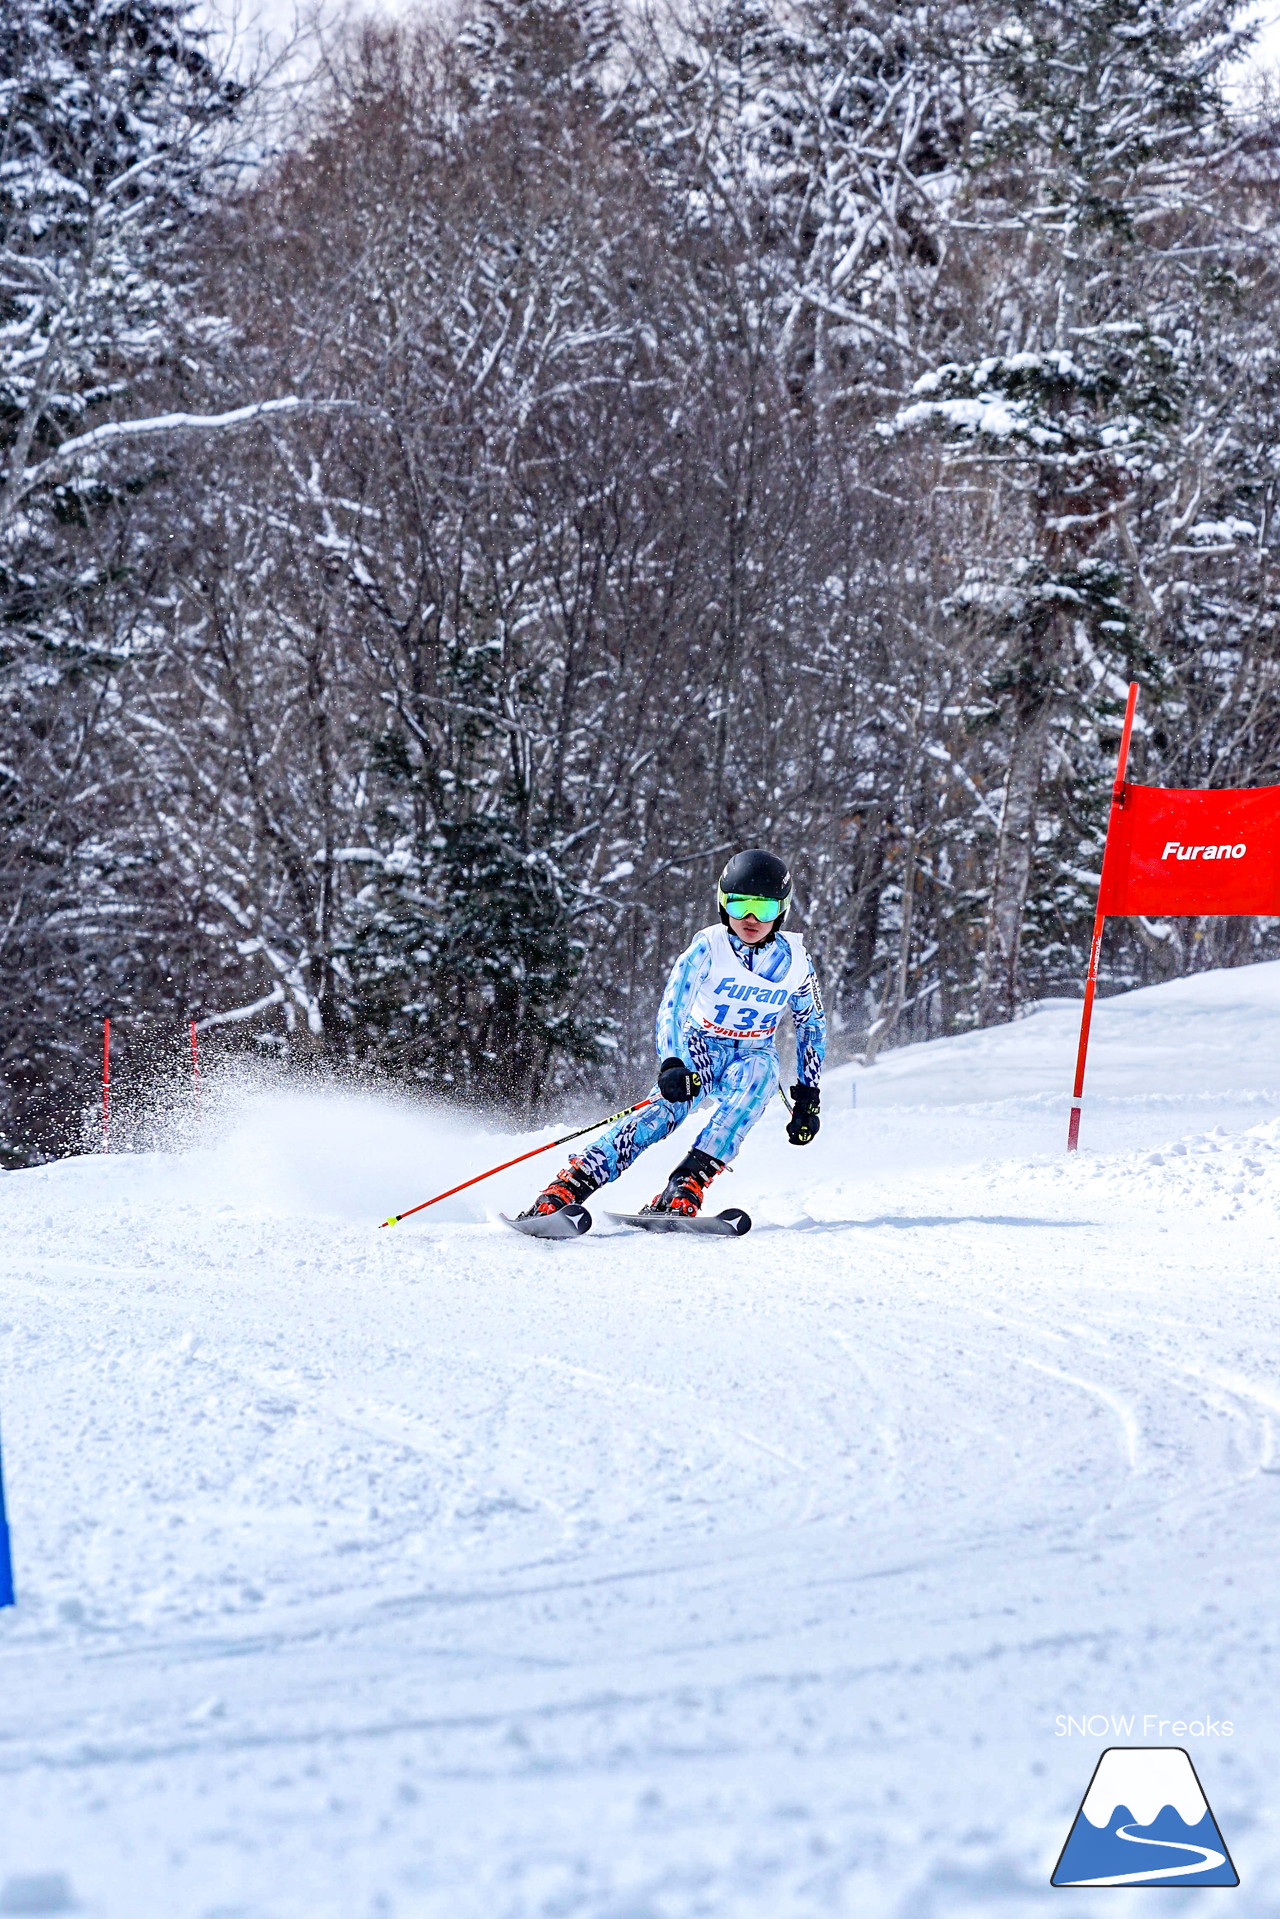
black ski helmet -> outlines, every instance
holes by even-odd
[[[732,856],[720,875],[717,891],[720,920],[727,926],[729,921],[726,900],[733,895],[754,895],[781,901],[781,912],[773,922],[770,937],[784,927],[792,897],[791,878],[785,862],[775,855],[761,849],[747,849]]]

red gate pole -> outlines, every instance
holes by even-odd
[[[201,1085],[198,1052],[197,1025],[193,1018],[189,1023],[196,1118],[199,1125],[202,1116],[201,1109]]]
[[[110,1020],[108,1016],[104,1021],[103,1056],[103,1097],[102,1120],[102,1152],[109,1152],[110,1065]]]
[[[1074,1085],[1069,1121],[1067,1151],[1072,1152],[1078,1149],[1084,1078],[1101,943],[1105,918],[1101,881],[1093,930],[1080,1029]],[[1117,810],[1124,805],[1125,776],[1135,709],[1139,688],[1135,681],[1129,688],[1108,822],[1107,843]],[[1103,868],[1105,872],[1106,846],[1104,842]]]

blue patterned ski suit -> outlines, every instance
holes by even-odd
[[[699,987],[711,971],[712,953],[708,929],[700,932],[672,968],[657,1016],[656,1041],[659,1060],[678,1056],[702,1076],[701,1100],[712,1099],[715,1104],[695,1143],[697,1148],[726,1164],[735,1158],[746,1135],[762,1114],[778,1084],[778,1059],[773,1038],[740,1041],[709,1034],[686,1018]],[[650,1093],[651,1104],[608,1129],[577,1161],[601,1185],[618,1178],[645,1149],[670,1135],[699,1102],[675,1103],[663,1099],[655,1084]],[[811,964],[802,986],[787,998],[796,1028],[798,1078],[802,1084],[818,1087],[825,1050],[826,1022],[816,977]],[[754,948],[730,933],[730,944],[744,967],[765,982],[785,977],[792,960],[785,932]]]

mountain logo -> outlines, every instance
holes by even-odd
[[[1239,1878],[1187,1752],[1179,1747],[1107,1748],[1100,1757],[1050,1881],[1053,1887],[1238,1886]]]

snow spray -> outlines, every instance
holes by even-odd
[[[0,1608],[12,1606],[15,1600],[9,1530],[7,1522],[4,1494],[2,1453],[0,1455]]]

